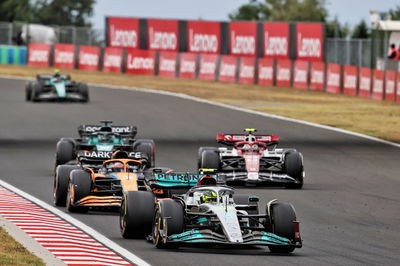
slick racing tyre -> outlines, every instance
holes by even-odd
[[[60,165],[56,168],[56,172],[54,178],[54,191],[53,189],[54,195],[54,203],[56,206],[60,206],[65,207],[66,205],[68,186],[71,171],[77,169],[81,168],[80,167],[76,165]]]
[[[78,94],[79,92],[83,98],[82,102],[88,102],[89,100],[89,92],[87,84],[83,83],[77,83]]]
[[[198,151],[198,169],[202,168],[201,167],[201,161],[202,153],[206,150],[211,150],[217,152],[218,152],[218,148],[214,147],[200,147]]]
[[[286,154],[284,161],[284,166],[286,174],[295,179],[298,183],[289,183],[285,184],[285,188],[300,189],[303,187],[303,178],[304,170],[302,157],[300,153],[296,151],[291,151]]]
[[[159,201],[155,212],[153,226],[153,231],[152,236],[154,245],[158,248],[178,248],[174,243],[164,243],[162,235],[169,236],[177,234],[183,233],[184,227],[184,212],[182,204],[174,200],[167,199]]]
[[[33,82],[32,87],[31,96],[31,100],[35,102],[39,100],[38,97],[39,99],[41,92],[42,94],[43,89],[41,84],[37,82]]]
[[[155,198],[152,192],[144,191],[129,191],[125,194],[121,205],[120,212],[120,227],[121,235],[125,238],[144,238],[151,234],[155,202]]]
[[[293,222],[296,221],[296,216],[294,208],[291,204],[287,203],[278,202],[271,206],[271,218],[273,231],[272,233],[290,240],[293,240],[295,235],[294,226]],[[268,247],[272,253],[290,253],[294,251],[295,247],[293,246],[278,246],[272,245]]]
[[[153,140],[141,139],[139,139],[135,141],[133,145],[133,150],[137,152],[140,152],[146,156],[148,160],[148,164],[146,168],[150,168],[155,166],[155,144]]]
[[[59,141],[58,142],[56,148],[56,167],[61,164],[65,164],[75,159],[74,146],[74,142],[71,140],[64,138]]]
[[[78,201],[90,195],[91,193],[91,184],[92,182],[90,173],[86,171],[82,170],[73,170],[70,175],[67,197],[67,210],[71,212],[77,212],[84,213],[88,211],[88,207],[84,206],[74,206]]]
[[[201,169],[214,169],[218,171],[220,167],[220,159],[219,154],[218,152],[214,150],[210,150],[206,149],[207,150],[202,151],[199,164]]]
[[[31,101],[32,97],[32,92],[33,88],[32,84],[33,85],[31,81],[29,81],[26,85],[26,91],[25,89],[26,95],[26,101]]]

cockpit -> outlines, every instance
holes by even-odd
[[[228,189],[219,189],[203,188],[205,189],[201,189],[193,191],[189,196],[189,202],[186,203],[189,205],[200,205],[206,203],[214,205],[221,204],[232,204],[234,203],[233,198],[233,191]]]
[[[103,168],[105,173],[116,173],[121,172],[136,173],[142,169],[142,164],[140,161],[132,160],[126,160],[122,161],[116,160],[110,160],[112,161],[107,161],[103,164]]]

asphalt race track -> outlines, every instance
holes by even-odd
[[[62,136],[77,136],[77,125],[84,123],[96,123],[102,119],[111,119],[117,124],[132,124],[138,126],[138,138],[153,138],[157,144],[156,161],[157,166],[167,166],[179,170],[195,170],[198,146],[215,145],[215,133],[240,133],[244,127],[257,127],[260,133],[271,133],[281,135],[281,147],[294,147],[303,153],[305,160],[306,178],[303,190],[289,190],[281,188],[241,188],[239,193],[253,193],[261,198],[260,206],[265,206],[266,202],[275,198],[293,203],[297,212],[304,246],[289,255],[271,255],[266,248],[231,249],[221,248],[208,249],[186,248],[175,250],[158,250],[144,240],[125,240],[120,237],[117,213],[104,213],[74,214],[75,217],[153,265],[358,265],[399,265],[400,254],[400,148],[332,131],[226,109],[170,96],[90,87],[91,103],[85,104],[25,103],[24,81],[0,79],[0,178],[32,195],[52,204],[52,195],[55,143]]]

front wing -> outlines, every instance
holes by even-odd
[[[254,183],[254,184],[261,183],[269,183],[267,182],[274,183],[297,183],[299,182],[295,179],[286,174],[280,174],[272,172],[249,173],[247,172],[234,172],[230,173],[221,173],[220,176],[224,178],[226,182],[233,182]]]
[[[119,207],[121,206],[122,198],[121,196],[88,196],[74,203],[74,206],[99,207]]]
[[[243,242],[228,242],[225,236],[214,232],[208,229],[200,230],[193,229],[180,234],[176,234],[168,237],[166,241],[171,243],[186,244],[200,244],[205,243],[227,245],[254,245],[252,246],[261,245],[268,246],[272,245],[283,246],[294,246],[299,249],[302,245],[301,242],[293,243],[288,239],[279,236],[272,233],[260,231],[254,231],[243,236]]]

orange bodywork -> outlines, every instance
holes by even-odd
[[[138,182],[137,184],[138,177],[138,173],[128,172],[127,169],[127,164],[130,162],[134,162],[140,164],[142,163],[136,160],[128,159],[114,159],[112,160],[108,160],[102,163],[105,165],[109,163],[116,162],[122,163],[124,167],[122,172],[113,172],[112,175],[117,176],[120,181],[122,188],[123,192],[130,191],[138,191]],[[120,207],[122,199],[122,196],[116,196],[112,195],[108,196],[96,196],[92,195],[83,198],[74,204],[78,206],[109,207]],[[91,173],[91,177],[93,182],[102,178],[109,178],[104,174],[95,173],[92,169],[88,169]],[[91,191],[94,192],[99,192],[96,188]]]

